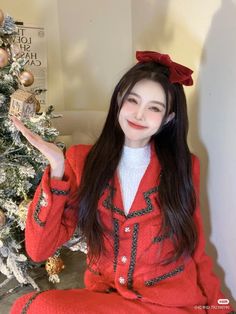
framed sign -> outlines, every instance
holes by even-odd
[[[20,46],[23,56],[27,61],[24,68],[32,72],[34,76],[34,83],[29,87],[25,88],[28,92],[33,92],[37,89],[42,90],[47,90],[47,54],[44,27],[28,26],[24,25],[20,22],[16,22],[18,30],[18,32],[14,39],[14,43]],[[45,108],[46,102],[46,93],[44,92],[37,96],[42,110]]]

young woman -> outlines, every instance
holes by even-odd
[[[40,262],[45,260],[70,238],[78,225],[88,244],[87,267],[84,278],[86,289],[53,290],[30,293],[19,298],[12,307],[11,314],[20,313],[100,313],[173,314],[196,313],[235,313],[229,305],[218,305],[218,299],[225,299],[220,290],[220,282],[212,272],[212,261],[205,253],[205,243],[201,216],[199,206],[199,160],[189,150],[187,143],[188,120],[185,94],[182,85],[192,85],[191,70],[171,60],[169,56],[155,52],[145,51],[136,53],[138,61],[120,80],[113,93],[107,118],[100,136],[94,145],[76,145],[69,148],[65,159],[60,149],[52,143],[45,142],[38,135],[32,134],[17,118],[11,118],[15,125],[31,143],[45,155],[49,162],[29,208],[26,227],[26,248],[29,255],[34,261]]]

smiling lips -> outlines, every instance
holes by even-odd
[[[136,129],[143,129],[148,128],[140,125],[138,125],[133,123],[128,120],[127,121],[129,125],[130,126]]]

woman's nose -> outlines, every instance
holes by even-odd
[[[136,115],[137,116],[135,116],[137,120],[142,120],[144,117],[144,109],[141,105],[137,110]]]

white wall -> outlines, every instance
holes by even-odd
[[[114,87],[124,70],[130,65],[132,58],[131,23],[131,10],[130,1],[124,0],[117,1],[113,0],[101,0],[97,1],[91,0],[70,0],[70,6],[67,1],[58,0],[59,14],[59,22],[61,43],[62,63],[64,79],[65,101],[65,106],[68,110],[79,109],[90,109],[95,108],[99,110],[106,110]]]

